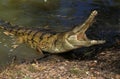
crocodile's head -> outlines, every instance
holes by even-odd
[[[60,53],[69,51],[77,48],[86,47],[98,44],[102,44],[106,42],[103,40],[91,40],[87,38],[85,33],[86,31],[92,23],[94,18],[97,14],[97,11],[93,11],[87,20],[81,25],[75,27],[75,28],[68,32],[62,33],[55,35],[55,38],[52,44],[51,42],[51,45],[47,44],[51,47],[48,49],[47,47],[47,51],[53,53]]]
[[[94,45],[101,44],[105,43],[105,40],[92,40],[88,39],[85,33],[86,31],[90,26],[93,22],[94,19],[97,14],[97,11],[93,11],[89,17],[82,25],[78,26],[73,29],[71,34],[69,33],[68,32],[67,39],[67,40],[70,45],[75,47],[76,48],[82,47],[86,47]]]

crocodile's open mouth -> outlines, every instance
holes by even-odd
[[[85,22],[81,25],[76,26],[72,31],[74,34],[73,34],[68,37],[68,40],[71,44],[72,45],[76,47],[77,45],[77,47],[81,46],[85,47],[83,46],[90,46],[94,45],[101,44],[105,43],[105,40],[91,40],[87,38],[86,33],[85,33],[88,28],[90,27],[93,22],[94,19],[97,14],[97,11],[95,11],[97,10],[93,11]]]

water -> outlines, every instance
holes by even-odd
[[[93,25],[88,32],[91,32],[91,34],[88,33],[88,37],[93,38],[97,38],[95,39],[101,38],[105,39],[104,38],[108,37],[109,34],[103,35],[106,32],[111,32],[111,31],[115,33],[120,31],[120,1],[118,0],[0,0],[0,18],[4,20],[8,21],[14,24],[19,25],[26,27],[30,27],[37,28],[35,27],[50,28],[59,31],[64,31],[68,30],[72,28],[76,25],[78,24],[82,24],[91,12],[92,10],[96,10],[100,13],[99,14],[96,18],[96,22]],[[1,32],[3,32],[1,29],[0,34],[0,65],[2,65],[6,64],[11,61],[12,61],[12,58],[17,56],[17,59],[20,60],[33,59],[40,56],[37,56],[36,51],[28,46],[23,44],[18,47],[15,49],[12,48],[13,42],[14,44],[15,39],[14,37],[10,37],[6,36]],[[95,35],[90,35],[93,34]],[[111,38],[110,36],[109,39]]]

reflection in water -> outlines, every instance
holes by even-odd
[[[44,1],[46,0],[0,0],[0,18],[13,23],[13,24],[22,25],[28,27],[43,27],[50,26],[47,28],[51,28],[60,31],[68,30],[72,28],[73,26],[81,23],[85,20],[92,10],[96,9],[97,11],[98,9],[99,14],[96,19],[98,19],[97,20],[93,27],[96,27],[92,31],[100,32],[100,34],[102,30],[105,31],[107,30],[108,31],[112,29],[117,30],[119,31],[120,29],[120,1],[118,0],[114,1],[116,0],[47,0],[47,2]],[[13,44],[14,40],[11,39],[15,39],[4,35],[3,33],[0,33],[0,65],[1,63],[5,63],[9,60],[15,55],[18,56],[18,59],[22,59],[27,58],[36,57],[36,51],[30,48],[25,45],[24,44],[19,46],[18,48],[11,51],[12,48],[11,47]],[[91,36],[90,34],[87,35]],[[22,52],[17,52],[20,51]]]

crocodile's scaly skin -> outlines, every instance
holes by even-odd
[[[42,52],[43,51],[51,53],[61,53],[65,52],[78,48],[92,46],[90,45],[102,44],[106,42],[103,40],[89,40],[86,36],[85,32],[93,22],[95,16],[97,15],[97,11],[93,11],[87,20],[81,25],[76,26],[75,28],[67,32],[58,33],[54,33],[38,29],[33,29],[27,28],[16,26],[14,26],[9,23],[5,22],[1,20],[0,23],[0,27],[6,31],[7,31],[9,35],[10,34],[18,37],[22,44],[23,43],[28,43],[31,47],[37,49],[41,54]]]

